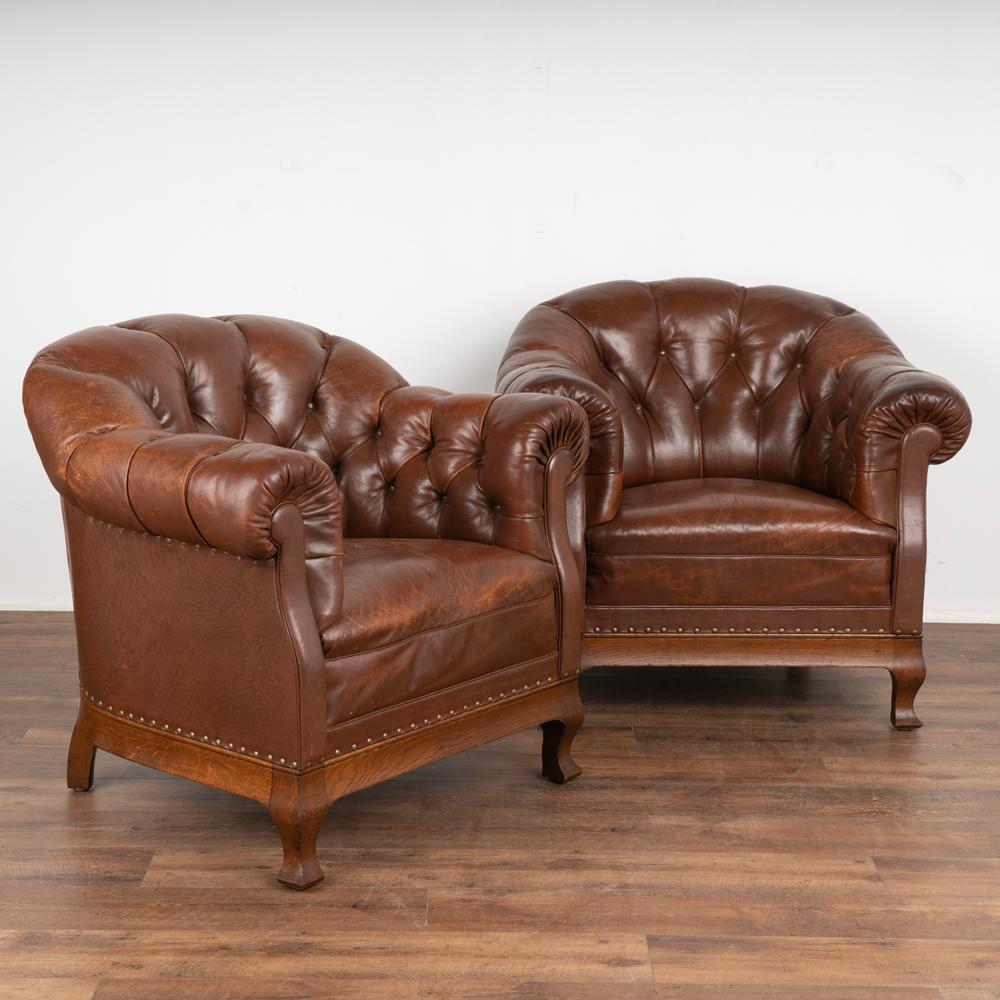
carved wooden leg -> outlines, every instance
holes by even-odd
[[[275,770],[273,774],[269,810],[281,838],[284,856],[282,865],[277,878],[279,882],[298,890],[304,890],[324,879],[324,874],[316,858],[316,840],[330,803],[327,799],[324,791],[322,775],[317,772],[304,776],[298,776]]]
[[[67,765],[67,784],[69,788],[78,791],[89,791],[93,784],[94,765],[96,749],[87,725],[79,718],[73,731],[69,747]]]
[[[543,777],[559,785],[571,781],[580,775],[581,771],[572,758],[571,751],[572,742],[584,722],[584,710],[579,696],[578,687],[574,684],[565,699],[560,718],[543,723],[542,768]]]
[[[914,712],[914,700],[926,676],[926,669],[922,651],[922,643],[918,640],[896,641],[893,653],[893,665],[889,668],[892,678],[892,695],[891,718],[892,725],[898,729],[913,729],[921,727],[922,723]]]

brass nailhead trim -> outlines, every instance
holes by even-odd
[[[152,539],[163,544],[172,545],[201,551],[206,550],[213,554],[219,554],[252,564],[262,566],[274,566],[277,558],[258,559],[250,557],[245,557],[215,547],[192,543],[144,531],[140,531],[115,525],[88,514],[87,518],[99,526],[123,534],[128,533]]]
[[[200,737],[200,741],[236,752],[235,744],[211,737],[206,734]],[[274,756],[258,750],[248,751],[245,746],[240,746],[238,750],[240,754],[258,759],[262,757],[270,762],[274,762]],[[104,706],[102,700],[97,698],[81,686],[80,690],[86,700],[110,712],[114,711],[111,705]],[[481,700],[475,700],[473,705],[465,704],[460,712],[454,708],[448,711],[449,718],[484,705]],[[506,699],[508,691],[499,691],[496,696],[487,696],[486,703],[493,703],[495,698]],[[534,688],[554,681],[554,675],[548,675],[543,682],[540,678],[534,682]],[[332,756],[340,756],[342,751],[337,747],[332,755],[321,757],[318,763],[323,763]],[[157,727],[156,720],[150,719],[147,723],[143,716],[139,716],[137,722]],[[117,714],[123,717],[127,714],[129,719],[135,721],[135,715],[119,708]],[[365,746],[378,741],[378,736],[365,738]],[[409,723],[410,731],[419,728],[419,722]],[[444,720],[444,713],[437,713],[434,722]],[[195,731],[188,731],[186,735],[190,739],[196,739]],[[516,696],[520,690],[515,687],[510,690],[509,695]],[[531,689],[531,684],[524,684],[520,691],[525,692]],[[173,731],[178,735],[184,735],[183,730],[176,726]],[[169,732],[171,728],[169,723],[162,723],[163,730]],[[386,731],[382,733],[382,739],[390,739],[390,732]],[[432,725],[432,719],[424,718],[423,725]],[[285,758],[278,758],[278,764],[283,765],[287,764]],[[287,765],[294,769],[298,766],[296,760]],[[351,750],[359,749],[359,743],[352,743]],[[396,729],[396,735],[404,734],[402,727]],[[574,672],[578,675],[582,671],[578,669]]]
[[[476,700],[471,704],[464,704],[461,709],[448,709],[448,718],[453,717],[486,705],[494,703],[495,699],[503,699],[531,690],[532,685],[527,683],[520,688],[514,687],[508,691],[500,691],[494,696],[487,696],[486,701]],[[386,731],[379,736],[365,738],[364,744],[352,743],[351,751],[362,749],[367,745],[379,742],[382,739],[391,739],[408,731],[400,726],[393,735]],[[418,721],[409,724],[409,730],[419,729],[422,725],[433,725],[438,721],[443,721],[446,717],[443,713],[437,713],[434,718],[424,718],[422,723]],[[342,749],[336,748],[332,753],[319,759],[320,764],[334,757],[341,755]],[[549,676],[544,680],[538,680],[534,681],[534,687],[538,687],[545,683],[550,683],[554,680],[554,676]],[[582,672],[578,669],[576,673]]]
[[[867,635],[871,630],[867,627],[856,628],[851,626],[839,628],[831,626],[826,628],[814,627],[804,629],[813,633],[828,632],[832,634],[840,633],[845,634],[852,634],[856,631]],[[597,635],[603,632],[621,633],[622,628],[615,626],[609,627],[593,626],[585,635]],[[742,631],[749,634],[758,633],[767,635],[771,633],[770,627],[764,626],[757,628],[746,626]],[[667,633],[675,629],[678,634],[685,633],[687,627],[681,626],[672,627],[664,626],[658,626],[659,633]],[[798,635],[805,630],[801,627],[790,629],[779,627],[776,632],[783,634],[793,631]],[[641,626],[643,633],[652,633],[658,629],[654,626]],[[628,633],[635,633],[638,626],[627,626],[624,630]],[[687,630],[694,634],[701,634],[701,627],[693,627]],[[916,636],[923,635],[920,629],[911,629],[910,634]],[[737,632],[737,627],[731,626],[726,629],[729,633]],[[720,632],[720,627],[711,627],[711,633],[716,634]],[[904,630],[896,629],[893,634],[900,636],[904,635]],[[878,628],[876,633],[885,634],[886,628]]]
[[[173,727],[168,723],[158,723],[156,719],[151,718],[147,720],[144,716],[129,712],[120,707],[116,711],[110,702],[105,705],[103,701],[81,686],[80,690],[84,699],[111,714],[116,714],[123,719],[127,719],[142,725],[185,736],[189,739],[237,752],[236,744],[217,738],[213,738],[206,734],[197,737],[194,731],[185,731],[180,727]],[[249,752],[245,746],[239,746],[238,753],[256,758],[263,756],[262,752],[255,750]],[[286,758],[278,758],[278,764],[286,765]],[[297,768],[297,761],[291,761],[287,766]],[[274,761],[273,755],[267,754],[265,760]]]

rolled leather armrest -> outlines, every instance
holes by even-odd
[[[101,376],[70,371],[64,367],[36,362],[27,373],[25,399],[29,424],[51,481],[65,498],[88,515],[109,524],[256,559],[270,559],[278,551],[272,533],[272,515],[284,503],[293,503],[301,513],[310,604],[321,628],[339,613],[342,595],[342,531],[339,490],[330,468],[312,455],[280,447],[205,434],[173,434],[161,429],[146,406],[123,386]]]
[[[66,483],[70,499],[92,516],[116,525],[256,559],[269,559],[278,552],[272,533],[272,515],[283,504],[294,504],[302,517],[307,590],[320,629],[338,615],[342,599],[342,538],[339,492],[330,468],[313,456],[285,448],[200,434],[176,435],[124,427],[116,431],[83,438],[68,459]]]
[[[542,395],[450,394],[431,389],[406,386],[387,393],[380,408],[378,436],[365,447],[374,448],[375,462],[359,449],[341,464],[342,483],[350,484],[351,496],[367,495],[371,502],[351,506],[347,513],[352,533],[360,536],[435,537],[500,545],[551,561],[552,556],[546,533],[546,480],[550,459],[564,449],[571,459],[566,475],[568,486],[580,478],[587,459],[587,417],[575,401]],[[371,478],[372,469],[379,471],[377,481]]]
[[[511,396],[499,395],[487,406],[481,425],[482,459],[480,482],[484,491],[496,499],[495,543],[536,553],[541,544],[537,526],[547,518],[545,478],[551,461],[559,450],[566,450],[570,457],[566,479],[567,486],[576,482],[584,471],[588,453],[588,424],[586,416],[578,404],[568,399],[554,399],[547,395],[525,393]],[[543,551],[549,552],[547,541]]]
[[[911,428],[932,427],[938,434],[941,442],[928,455],[931,464],[941,464],[958,453],[970,434],[972,420],[968,404],[957,388],[941,377],[912,368],[903,358],[872,356],[855,359],[844,369],[838,389],[837,425],[830,457],[829,480],[836,494],[872,519],[896,527],[901,452]]]
[[[617,513],[621,498],[622,482],[623,435],[620,415],[609,395],[587,376],[586,372],[571,366],[565,359],[553,358],[552,351],[522,351],[506,358],[496,387],[505,394],[524,393],[543,393],[567,397],[582,405],[588,419],[590,440],[585,484],[588,525],[600,524],[612,519]]]

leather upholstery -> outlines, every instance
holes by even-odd
[[[944,463],[962,447],[972,422],[963,396],[943,378],[914,369],[884,332],[866,316],[832,299],[781,287],[745,288],[717,280],[688,278],[646,283],[618,281],[577,289],[531,309],[515,330],[500,366],[497,388],[506,393],[535,391],[570,397],[586,408],[592,440],[586,471],[588,563],[585,626],[592,634],[709,631],[717,633],[853,631],[918,635],[923,581],[924,462]]]
[[[556,576],[552,563],[515,551],[475,543],[429,539],[378,539],[347,539],[344,564],[345,600],[342,615],[320,636],[327,659],[329,725],[366,713],[394,700],[405,701],[477,676],[487,668],[490,672],[556,654]]]
[[[408,711],[432,694],[447,707],[493,673],[524,681],[577,671],[584,530],[576,496],[587,453],[587,417],[573,401],[540,395],[457,395],[409,385],[385,362],[355,343],[291,321],[252,316],[201,318],[167,314],[84,331],[54,343],[36,356],[26,376],[23,403],[46,472],[66,502],[74,592],[88,612],[78,618],[82,681],[109,694],[122,670],[132,671],[127,693],[137,712],[226,729],[238,740],[263,743],[266,728],[236,687],[261,684],[241,642],[226,653],[227,637],[246,631],[270,651],[268,698],[284,704],[279,730],[267,737],[298,760],[324,739],[311,721],[319,697],[328,728],[366,713]],[[215,633],[223,646],[212,651],[212,681],[200,676],[196,649]],[[253,582],[253,603],[244,607],[236,590],[215,594],[214,585],[230,587],[246,573]],[[157,564],[167,550],[149,539],[165,543],[178,561],[156,593]],[[288,554],[300,546],[304,586],[300,596]],[[185,628],[198,642],[173,645],[175,628]],[[186,568],[197,605],[182,592]],[[185,623],[176,615],[197,616],[200,605],[207,620]],[[129,581],[141,576],[147,589],[135,592]],[[92,551],[113,536],[114,550]],[[250,613],[257,619],[252,630],[241,622]]]
[[[588,566],[587,603],[593,605],[743,605],[749,602],[765,605],[889,605],[895,530],[868,519],[843,502],[786,484],[740,479],[720,478],[671,481],[624,489],[618,517],[588,530]]]
[[[871,519],[895,527],[899,441],[906,428],[927,422],[941,429],[942,443],[931,460],[939,464],[958,452],[968,435],[972,420],[962,395],[944,379],[913,369],[892,342],[867,316],[831,299],[777,286],[746,288],[710,279],[678,279],[649,283],[617,281],[575,290],[532,309],[515,330],[500,367],[497,387],[503,392],[538,391],[567,395],[584,405],[591,422],[591,449],[588,464],[588,522],[594,524],[612,519],[618,511],[622,488],[675,479],[730,477],[768,480],[795,485],[846,501]]]
[[[895,543],[895,530],[869,520],[847,504],[804,489],[780,483],[742,479],[720,478],[668,481],[625,490],[616,520],[588,529],[587,546],[591,553],[610,554],[665,553],[672,554],[739,555],[885,556],[892,553]]]
[[[346,596],[341,616],[321,634],[324,651],[329,658],[391,645],[423,631],[446,628],[456,622],[488,616],[499,608],[520,606],[552,597],[557,585],[553,564],[512,550],[459,541],[403,538],[375,539],[346,539],[344,568]]]

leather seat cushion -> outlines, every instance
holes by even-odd
[[[868,519],[846,503],[787,484],[745,479],[711,478],[670,481],[625,489],[619,513],[612,521],[588,529],[588,605],[647,606],[655,605],[826,606],[889,604],[892,560],[896,530]]]
[[[517,551],[471,542],[429,539],[357,538],[344,540],[344,598],[342,614],[321,634],[327,670],[328,725],[332,725],[487,674],[537,659],[543,671],[551,666],[557,649],[556,578],[553,565]]]

